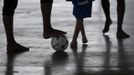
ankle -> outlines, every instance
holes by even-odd
[[[117,31],[117,33],[125,32],[120,28],[118,28]]]
[[[14,40],[9,40],[11,41],[7,41],[7,45],[12,45],[16,44],[16,41]]]

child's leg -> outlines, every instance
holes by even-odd
[[[84,23],[83,22],[79,22],[82,24],[80,24],[80,28],[79,28],[81,32],[82,36],[82,41],[83,43],[87,43],[88,42],[85,32]]]
[[[81,18],[78,19],[77,17],[76,22],[76,26],[74,32],[73,38],[71,44],[69,45],[73,48],[76,48],[77,46],[77,41],[78,35],[80,31],[80,28],[83,23],[83,19]]]

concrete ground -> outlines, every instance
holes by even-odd
[[[15,37],[18,42],[27,47],[31,47],[29,52],[20,53],[12,55],[7,55],[6,52],[6,39],[4,27],[2,21],[2,15],[0,15],[0,75],[134,75],[134,57],[133,59],[134,53],[134,39],[134,24],[134,14],[134,7],[133,9],[134,0],[126,0],[126,11],[123,28],[127,33],[131,35],[131,37],[127,39],[121,40],[117,40],[116,36],[116,26],[117,22],[116,16],[117,18],[116,11],[116,0],[111,0],[111,15],[113,22],[111,26],[110,31],[105,35],[102,34],[102,30],[104,26],[105,20],[104,14],[101,7],[100,1],[98,0],[95,1],[93,7],[93,13],[92,18],[89,18],[85,20],[85,24],[86,32],[88,39],[88,43],[83,45],[81,42],[81,36],[79,36],[78,43],[78,47],[77,52],[72,50],[71,49],[69,45],[65,52],[57,52],[52,48],[50,43],[51,39],[45,40],[47,39],[43,39],[42,34],[42,20],[40,8],[39,0],[20,0],[19,3],[18,7],[16,10],[14,26],[15,30],[14,31]],[[75,25],[75,19],[72,14],[72,6],[71,2],[65,2],[65,0],[55,0],[54,2],[52,16],[52,26],[55,28],[63,30],[67,32],[67,36],[69,40],[69,42],[71,41]],[[3,1],[0,0],[0,10],[2,10]],[[2,11],[0,11],[0,14],[2,14]]]

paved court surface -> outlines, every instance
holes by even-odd
[[[105,35],[102,34],[102,30],[104,26],[104,22],[105,20],[101,5],[99,0],[97,0],[94,2],[92,18],[86,19],[85,22],[86,33],[89,41],[85,46],[81,42],[81,36],[79,36],[78,43],[78,47],[77,52],[72,50],[69,46],[65,52],[58,53],[60,52],[55,52],[50,45],[51,39],[46,40],[42,38],[42,20],[39,2],[39,0],[27,0],[27,2],[24,0],[20,0],[19,5],[16,11],[15,18],[15,24],[14,28],[15,28],[14,32],[16,40],[20,43],[25,46],[30,47],[30,51],[28,52],[11,55],[7,55],[6,52],[6,40],[5,31],[2,22],[2,16],[0,15],[0,70],[0,75],[134,75],[134,45],[134,29],[134,20],[134,7],[133,9],[134,0],[126,0],[126,4],[127,6],[123,29],[132,36],[131,37],[127,39],[121,40],[117,40],[116,35],[115,37],[116,31],[116,25],[117,21],[116,16],[116,0],[111,0],[111,15],[113,22],[113,23],[109,32]],[[53,27],[59,29],[67,31],[68,33],[66,36],[68,37],[69,41],[73,38],[72,37],[75,25],[75,19],[72,15],[72,5],[70,2],[66,2],[61,0],[55,0],[54,2],[52,16],[52,23]],[[1,9],[2,11],[2,0],[0,0],[0,11]],[[1,10],[0,13],[1,14],[2,14]]]

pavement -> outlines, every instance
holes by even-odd
[[[110,28],[110,31],[105,35],[102,34],[102,30],[104,26],[105,20],[104,14],[99,0],[96,0],[93,5],[93,11],[92,18],[89,18],[85,19],[85,24],[86,32],[88,39],[88,43],[86,44],[82,44],[81,41],[81,35],[79,35],[78,42],[78,47],[77,51],[72,50],[69,45],[68,48],[64,51],[66,52],[56,52],[51,46],[51,39],[43,39],[42,34],[43,27],[42,24],[42,17],[40,9],[40,1],[36,0],[20,0],[18,6],[15,13],[14,22],[14,33],[16,41],[23,45],[27,47],[30,47],[30,51],[28,52],[14,54],[8,55],[6,52],[6,39],[4,27],[2,21],[2,15],[0,15],[0,75],[134,75],[134,50],[133,52],[134,46],[134,29],[134,20],[133,22],[134,16],[134,10],[133,6],[134,2],[133,0],[126,0],[126,11],[123,25],[123,29],[129,34],[130,34],[130,38],[121,40],[118,40],[116,37],[117,21],[116,16],[117,18],[116,11],[116,0],[111,0],[111,17],[113,21],[113,22]],[[72,38],[75,25],[75,19],[72,14],[72,3],[61,0],[55,0],[54,2],[52,14],[52,26],[55,28],[63,30],[67,32],[67,37],[69,41],[70,42]],[[0,10],[2,10],[3,1],[0,0]],[[2,11],[0,11],[0,14],[2,14]]]

